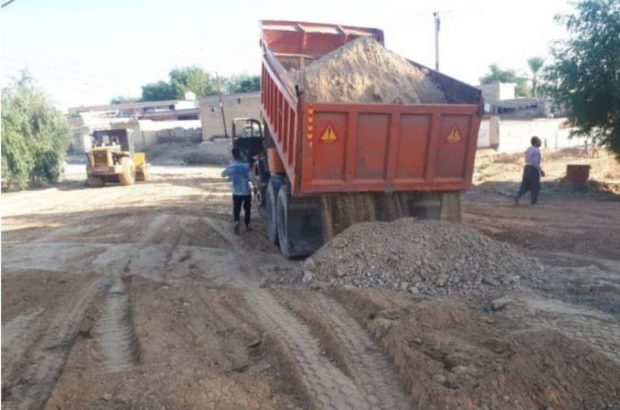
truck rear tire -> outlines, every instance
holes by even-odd
[[[266,195],[266,205],[265,209],[267,230],[268,239],[273,243],[277,245],[278,243],[277,208],[278,193],[284,182],[283,178],[276,176],[271,176],[269,180]]]
[[[131,185],[135,183],[135,175],[136,173],[134,164],[132,160],[128,157],[124,157],[120,159],[120,163],[122,167],[122,172],[118,176],[120,185],[126,186]]]
[[[290,199],[287,186],[285,185],[279,190],[277,202],[277,226],[279,245],[282,254],[288,258],[295,256],[292,251],[291,239],[289,233],[289,213],[288,211]]]

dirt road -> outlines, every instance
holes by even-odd
[[[536,226],[547,225],[546,236],[568,240],[606,229],[610,236],[596,244],[596,252],[573,243],[585,257],[578,259],[569,245],[546,246],[552,239],[541,239],[535,256],[553,263],[548,280],[533,289],[469,299],[415,296],[405,292],[366,289],[308,290],[269,285],[297,272],[299,262],[285,260],[266,239],[260,220],[253,231],[234,238],[229,215],[230,185],[219,177],[219,168],[153,168],[153,181],[128,187],[84,188],[79,168],[58,188],[2,195],[2,406],[7,409],[162,408],[262,409],[273,408],[360,409],[457,408],[604,408],[620,403],[620,382],[611,376],[620,372],[620,321],[618,315],[620,278],[614,241],[620,229],[616,203],[585,199],[591,212],[586,219],[561,218],[559,211],[569,214],[582,204],[544,204],[550,217],[537,219]],[[528,235],[527,210],[501,206],[479,196],[469,200],[467,222],[494,236],[517,243]],[[607,295],[605,303],[569,291],[594,287],[594,295]],[[571,275],[571,286],[564,284],[565,275]],[[561,252],[571,252],[565,263]]]

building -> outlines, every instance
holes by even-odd
[[[505,100],[510,100],[515,99],[515,93],[516,83],[507,83],[493,82],[495,83],[482,84],[476,87],[482,91],[482,95],[484,99],[486,104],[494,104],[498,101]]]
[[[583,145],[584,138],[570,138],[571,128],[567,123],[564,110],[553,106],[549,100],[543,98],[525,97],[515,97],[515,83],[500,83],[499,82],[477,86],[482,92],[485,102],[485,114],[481,124],[478,139],[478,148],[493,148],[501,152],[516,152],[524,150],[529,144],[530,138],[535,135],[541,138],[544,148],[560,148]]]
[[[104,113],[110,117],[125,118],[163,120],[170,120],[199,119],[198,101],[194,100],[164,100],[160,101],[139,102],[84,106],[74,107],[68,108],[69,115],[84,113]]]
[[[260,92],[254,92],[252,93],[244,93],[205,97],[200,100],[200,118],[202,127],[203,141],[212,140],[217,137],[230,136],[232,122],[234,118],[260,118]]]
[[[72,150],[76,153],[86,152],[90,149],[93,132],[101,130],[125,129],[132,138],[136,149],[144,149],[161,142],[202,141],[202,131],[200,127],[200,111],[197,100],[167,100],[160,101],[82,106],[69,108],[68,120],[73,130]]]

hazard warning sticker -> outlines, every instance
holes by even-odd
[[[447,142],[453,144],[460,142],[462,138],[461,134],[456,126],[452,128],[447,137]]]
[[[321,135],[320,140],[324,142],[334,142],[337,140],[337,136],[334,130],[332,125],[328,125],[325,129]]]

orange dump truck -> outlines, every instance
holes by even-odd
[[[383,31],[375,29],[326,24],[280,21],[262,21],[261,119],[236,119],[233,125],[233,145],[238,146],[252,164],[252,179],[255,203],[266,217],[268,237],[280,246],[282,253],[290,257],[310,254],[331,237],[352,223],[367,220],[387,220],[402,216],[440,219],[459,220],[461,193],[470,188],[483,101],[479,90],[414,62],[410,63],[427,74],[433,83],[445,93],[447,104],[388,104],[309,102],[304,100],[304,91],[292,83],[288,70],[302,68],[316,59],[361,36],[372,36],[383,45]]]

